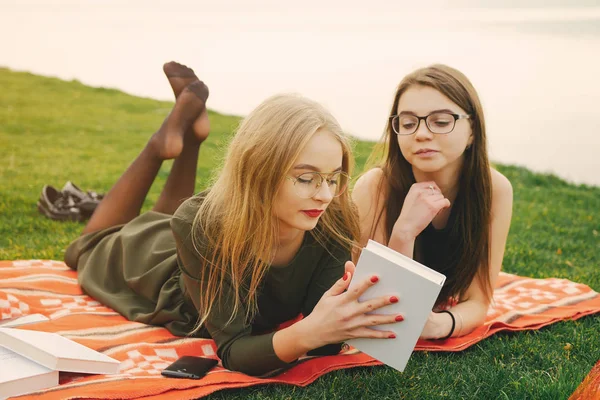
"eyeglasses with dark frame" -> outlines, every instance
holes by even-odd
[[[333,197],[337,197],[344,193],[348,185],[350,178],[348,174],[340,171],[329,174],[324,174],[317,172],[307,172],[295,177],[287,176],[286,178],[293,182],[296,194],[300,197],[306,199],[314,197],[319,191],[324,182],[327,181],[328,188]]]
[[[457,120],[462,119],[469,119],[471,115],[465,114],[459,114],[444,112],[435,112],[422,117],[411,114],[406,114],[394,115],[390,117],[390,121],[393,131],[398,135],[412,135],[418,130],[421,120],[424,120],[429,131],[435,134],[448,134],[454,130]]]

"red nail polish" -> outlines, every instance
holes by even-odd
[[[390,334],[388,337],[388,338],[393,339],[397,338],[396,337],[396,335],[394,334]]]
[[[395,321],[399,322],[404,320],[404,317],[401,315],[399,315],[395,317]]]
[[[391,298],[390,296],[390,302],[392,303],[396,303],[400,300],[395,296],[392,296]]]
[[[346,271],[345,274],[344,274],[342,279],[345,281],[348,279],[348,274]]]
[[[370,280],[371,280],[372,283],[374,283],[378,282],[379,278],[376,276],[372,276]]]

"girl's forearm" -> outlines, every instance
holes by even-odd
[[[388,243],[388,247],[408,257],[413,258],[414,254],[414,249],[415,237],[405,232],[393,230],[390,239]]]
[[[467,300],[467,301],[460,303],[449,310],[454,315],[456,322],[455,330],[452,336],[455,337],[464,336],[485,323],[488,307],[489,306],[475,300]]]
[[[275,353],[281,360],[288,363],[294,361],[309,351],[319,347],[322,345],[317,342],[315,332],[312,333],[305,318],[288,327],[281,330],[277,331],[273,337],[273,345]]]

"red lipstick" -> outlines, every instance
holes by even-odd
[[[312,209],[314,210],[302,210],[303,213],[312,218],[316,218],[320,216],[322,214],[324,210]]]

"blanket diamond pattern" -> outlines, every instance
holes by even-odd
[[[129,399],[142,397],[146,399],[196,399],[218,390],[270,383],[278,383],[306,386],[322,375],[334,370],[359,366],[381,365],[378,361],[352,348],[345,348],[339,355],[324,357],[304,357],[291,368],[274,374],[269,377],[258,378],[226,370],[220,364],[201,380],[186,380],[168,379],[161,376],[159,371],[184,354],[217,358],[214,342],[210,339],[182,338],[173,336],[164,328],[128,321],[112,310],[85,295],[78,284],[76,273],[61,262],[49,260],[19,260],[15,261],[0,261],[0,306],[1,320],[34,313],[46,315],[50,320],[21,327],[27,329],[55,332],[104,353],[122,362],[119,375],[88,375],[61,373],[61,381],[59,386],[21,397],[21,400],[37,399],[44,400],[93,397]],[[442,351],[461,351],[501,330],[515,330],[536,329],[561,320],[574,319],[600,311],[600,295],[587,286],[564,279],[533,279],[502,273],[494,293],[494,302],[488,313],[486,324],[468,335],[443,341],[419,341],[415,350]]]

